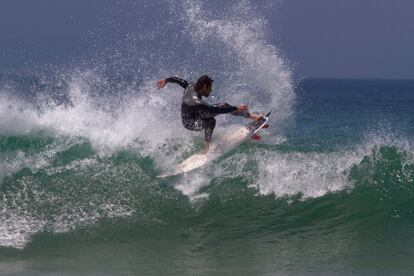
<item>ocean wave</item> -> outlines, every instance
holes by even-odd
[[[246,211],[248,215],[244,223],[256,216],[257,231],[273,231],[280,228],[275,225],[264,227],[270,220],[269,214],[280,216],[276,221],[297,217],[306,224],[305,216],[313,216],[315,220],[327,220],[338,226],[338,218],[351,217],[355,224],[380,223],[380,218],[396,222],[400,220],[409,221],[413,210],[409,202],[413,200],[414,168],[412,156],[405,146],[382,144],[387,139],[377,138],[382,143],[359,146],[358,150],[317,152],[310,151],[302,152],[300,148],[271,145],[260,147],[252,143],[245,143],[202,169],[185,175],[161,181],[155,177],[161,172],[155,158],[125,149],[104,157],[94,151],[91,143],[84,139],[52,146],[55,142],[37,149],[36,155],[27,153],[9,157],[18,165],[7,167],[1,183],[1,219],[4,223],[0,237],[1,246],[22,248],[29,242],[33,234],[45,231],[56,233],[71,231],[86,227],[91,227],[103,219],[123,218],[146,228],[167,228],[174,223],[167,214],[174,212],[184,222],[189,215],[196,221],[215,220],[213,214],[221,213],[220,217],[227,216],[232,217],[237,208],[238,216],[243,216]],[[298,221],[291,231],[302,225]],[[377,214],[372,218],[368,217],[372,213]],[[264,220],[260,221],[261,216],[265,216]],[[26,227],[20,228],[22,222]]]

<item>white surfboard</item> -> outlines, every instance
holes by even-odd
[[[257,132],[265,127],[268,121],[269,112],[267,115],[262,117],[258,120],[250,123],[246,126],[242,126],[235,129],[230,129],[225,132],[223,136],[217,138],[210,146],[209,152],[206,154],[196,154],[191,156],[179,164],[170,172],[157,176],[157,177],[161,178],[173,176],[188,172],[200,167],[216,159],[220,156],[238,145],[250,136],[254,139],[257,139]]]

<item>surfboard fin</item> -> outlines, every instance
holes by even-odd
[[[251,137],[252,139],[257,141],[261,139],[261,137],[257,134],[253,134]]]
[[[269,126],[270,125],[266,124],[261,128],[265,129],[269,127]]]

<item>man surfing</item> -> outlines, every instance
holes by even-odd
[[[189,82],[183,79],[176,77],[171,77],[157,81],[156,86],[160,89],[164,87],[168,83],[176,83],[186,90],[184,90],[183,98],[181,108],[181,116],[183,125],[187,130],[200,131],[204,129],[205,133],[204,153],[205,155],[208,151],[213,131],[216,125],[216,121],[214,117],[220,114],[232,113],[232,115],[241,116],[255,120],[259,119],[262,115],[252,114],[248,113],[248,106],[243,104],[237,107],[226,103],[222,104],[217,104],[211,105],[204,101],[203,101],[202,97],[207,97],[211,94],[213,81],[208,75],[204,75],[199,78],[195,84]]]

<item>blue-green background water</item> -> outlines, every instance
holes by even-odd
[[[92,113],[83,109],[91,98],[68,104],[66,99],[57,106],[39,107],[43,100],[37,98],[38,106],[25,105],[24,94],[10,98],[4,94],[2,100],[2,131],[0,139],[1,160],[0,269],[3,275],[33,275],[56,274],[70,275],[187,274],[259,274],[346,275],[411,274],[414,269],[411,261],[413,257],[414,166],[412,156],[414,89],[414,81],[304,79],[298,82],[294,90],[296,97],[293,116],[283,128],[276,126],[264,134],[261,142],[246,142],[209,165],[187,175],[168,179],[156,179],[168,157],[172,163],[200,148],[201,135],[183,132],[183,136],[190,135],[192,139],[160,138],[163,142],[152,144],[139,136],[124,144],[116,136],[111,142],[117,141],[120,147],[103,146],[107,129],[90,125],[94,130],[67,124],[74,121],[63,118],[73,116],[87,125],[89,119],[82,117],[81,111],[88,115],[104,111],[96,104]],[[17,95],[19,85],[32,92],[37,82],[36,77],[8,76],[8,84],[12,81]],[[114,115],[110,119],[99,116],[99,120],[109,120],[116,127],[123,119]],[[284,139],[274,140],[281,132]],[[189,145],[184,150],[180,143]],[[123,127],[130,127],[129,120]]]

